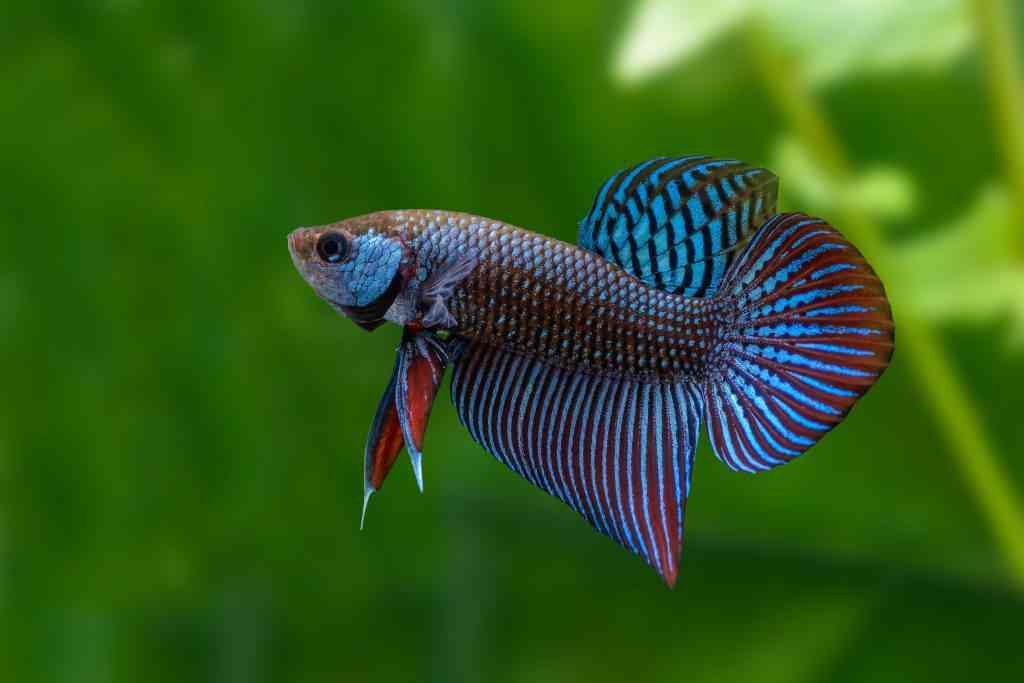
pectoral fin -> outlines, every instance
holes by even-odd
[[[447,307],[447,301],[451,296],[456,285],[470,275],[478,261],[474,255],[462,253],[436,269],[425,282],[421,295],[421,303],[425,310],[422,320],[423,326],[429,329],[438,328],[452,328],[457,324]]]

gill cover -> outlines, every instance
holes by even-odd
[[[289,246],[294,263],[303,277],[321,297],[364,329],[373,330],[385,321],[385,315],[404,288],[406,281],[403,271],[406,250],[401,242],[372,228],[360,231],[358,226],[349,229],[344,222],[318,228],[300,228],[289,235]]]
[[[349,258],[337,265],[337,299],[333,301],[342,312],[365,330],[373,330],[384,322],[386,313],[402,290],[405,283],[401,270],[404,249],[398,241],[372,230],[352,239],[352,252]]]

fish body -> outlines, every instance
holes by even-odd
[[[644,285],[613,263],[586,249],[491,219],[464,213],[416,210],[379,212],[307,232],[304,239],[311,246],[323,231],[337,230],[350,235],[380,235],[404,245],[413,264],[403,287],[382,317],[402,326],[415,324],[422,315],[421,295],[433,276],[446,270],[451,262],[469,258],[475,265],[454,287],[446,305],[452,318],[446,329],[459,338],[539,359],[562,368],[617,377],[634,377],[666,382],[700,378],[723,323],[729,319],[728,307],[721,301],[666,292]]]
[[[775,214],[778,180],[770,172],[735,161],[693,156],[653,159],[613,175],[599,190],[575,246],[503,222],[463,213],[425,210],[386,211],[292,232],[288,243],[295,266],[320,296],[367,330],[389,321],[405,327],[393,374],[370,431],[364,462],[364,503],[380,487],[403,446],[408,450],[422,490],[421,449],[431,408],[447,366],[452,364],[452,398],[460,418],[476,442],[512,470],[568,504],[599,530],[652,564],[671,586],[675,580],[700,421],[705,420],[715,455],[733,469],[756,473],[796,458],[836,424],[883,372],[892,353],[893,325],[883,286],[858,251],[826,222],[800,214]]]

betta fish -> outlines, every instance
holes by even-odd
[[[294,265],[319,296],[366,331],[389,321],[404,328],[393,371],[371,426],[365,450],[363,511],[405,447],[422,492],[422,447],[431,409],[447,367],[452,365],[451,398],[461,422],[482,448],[520,476],[569,505],[595,528],[651,564],[670,587],[675,583],[698,436],[703,419],[715,457],[734,470],[756,474],[795,459],[835,426],[887,368],[893,350],[894,326],[883,285],[859,251],[829,223],[802,213],[777,213],[778,179],[770,171],[733,160],[690,156],[652,159],[612,175],[599,189],[573,245],[498,221],[464,213],[433,210],[384,211],[292,232],[287,240]]]

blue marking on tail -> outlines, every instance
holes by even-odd
[[[893,323],[884,288],[860,253],[827,223],[799,214],[778,215],[760,228],[725,277],[720,295],[733,317],[705,384],[705,414],[712,445],[718,458],[734,469],[754,472],[768,469],[797,457],[843,419],[857,399],[869,389],[887,367],[893,349]]]

